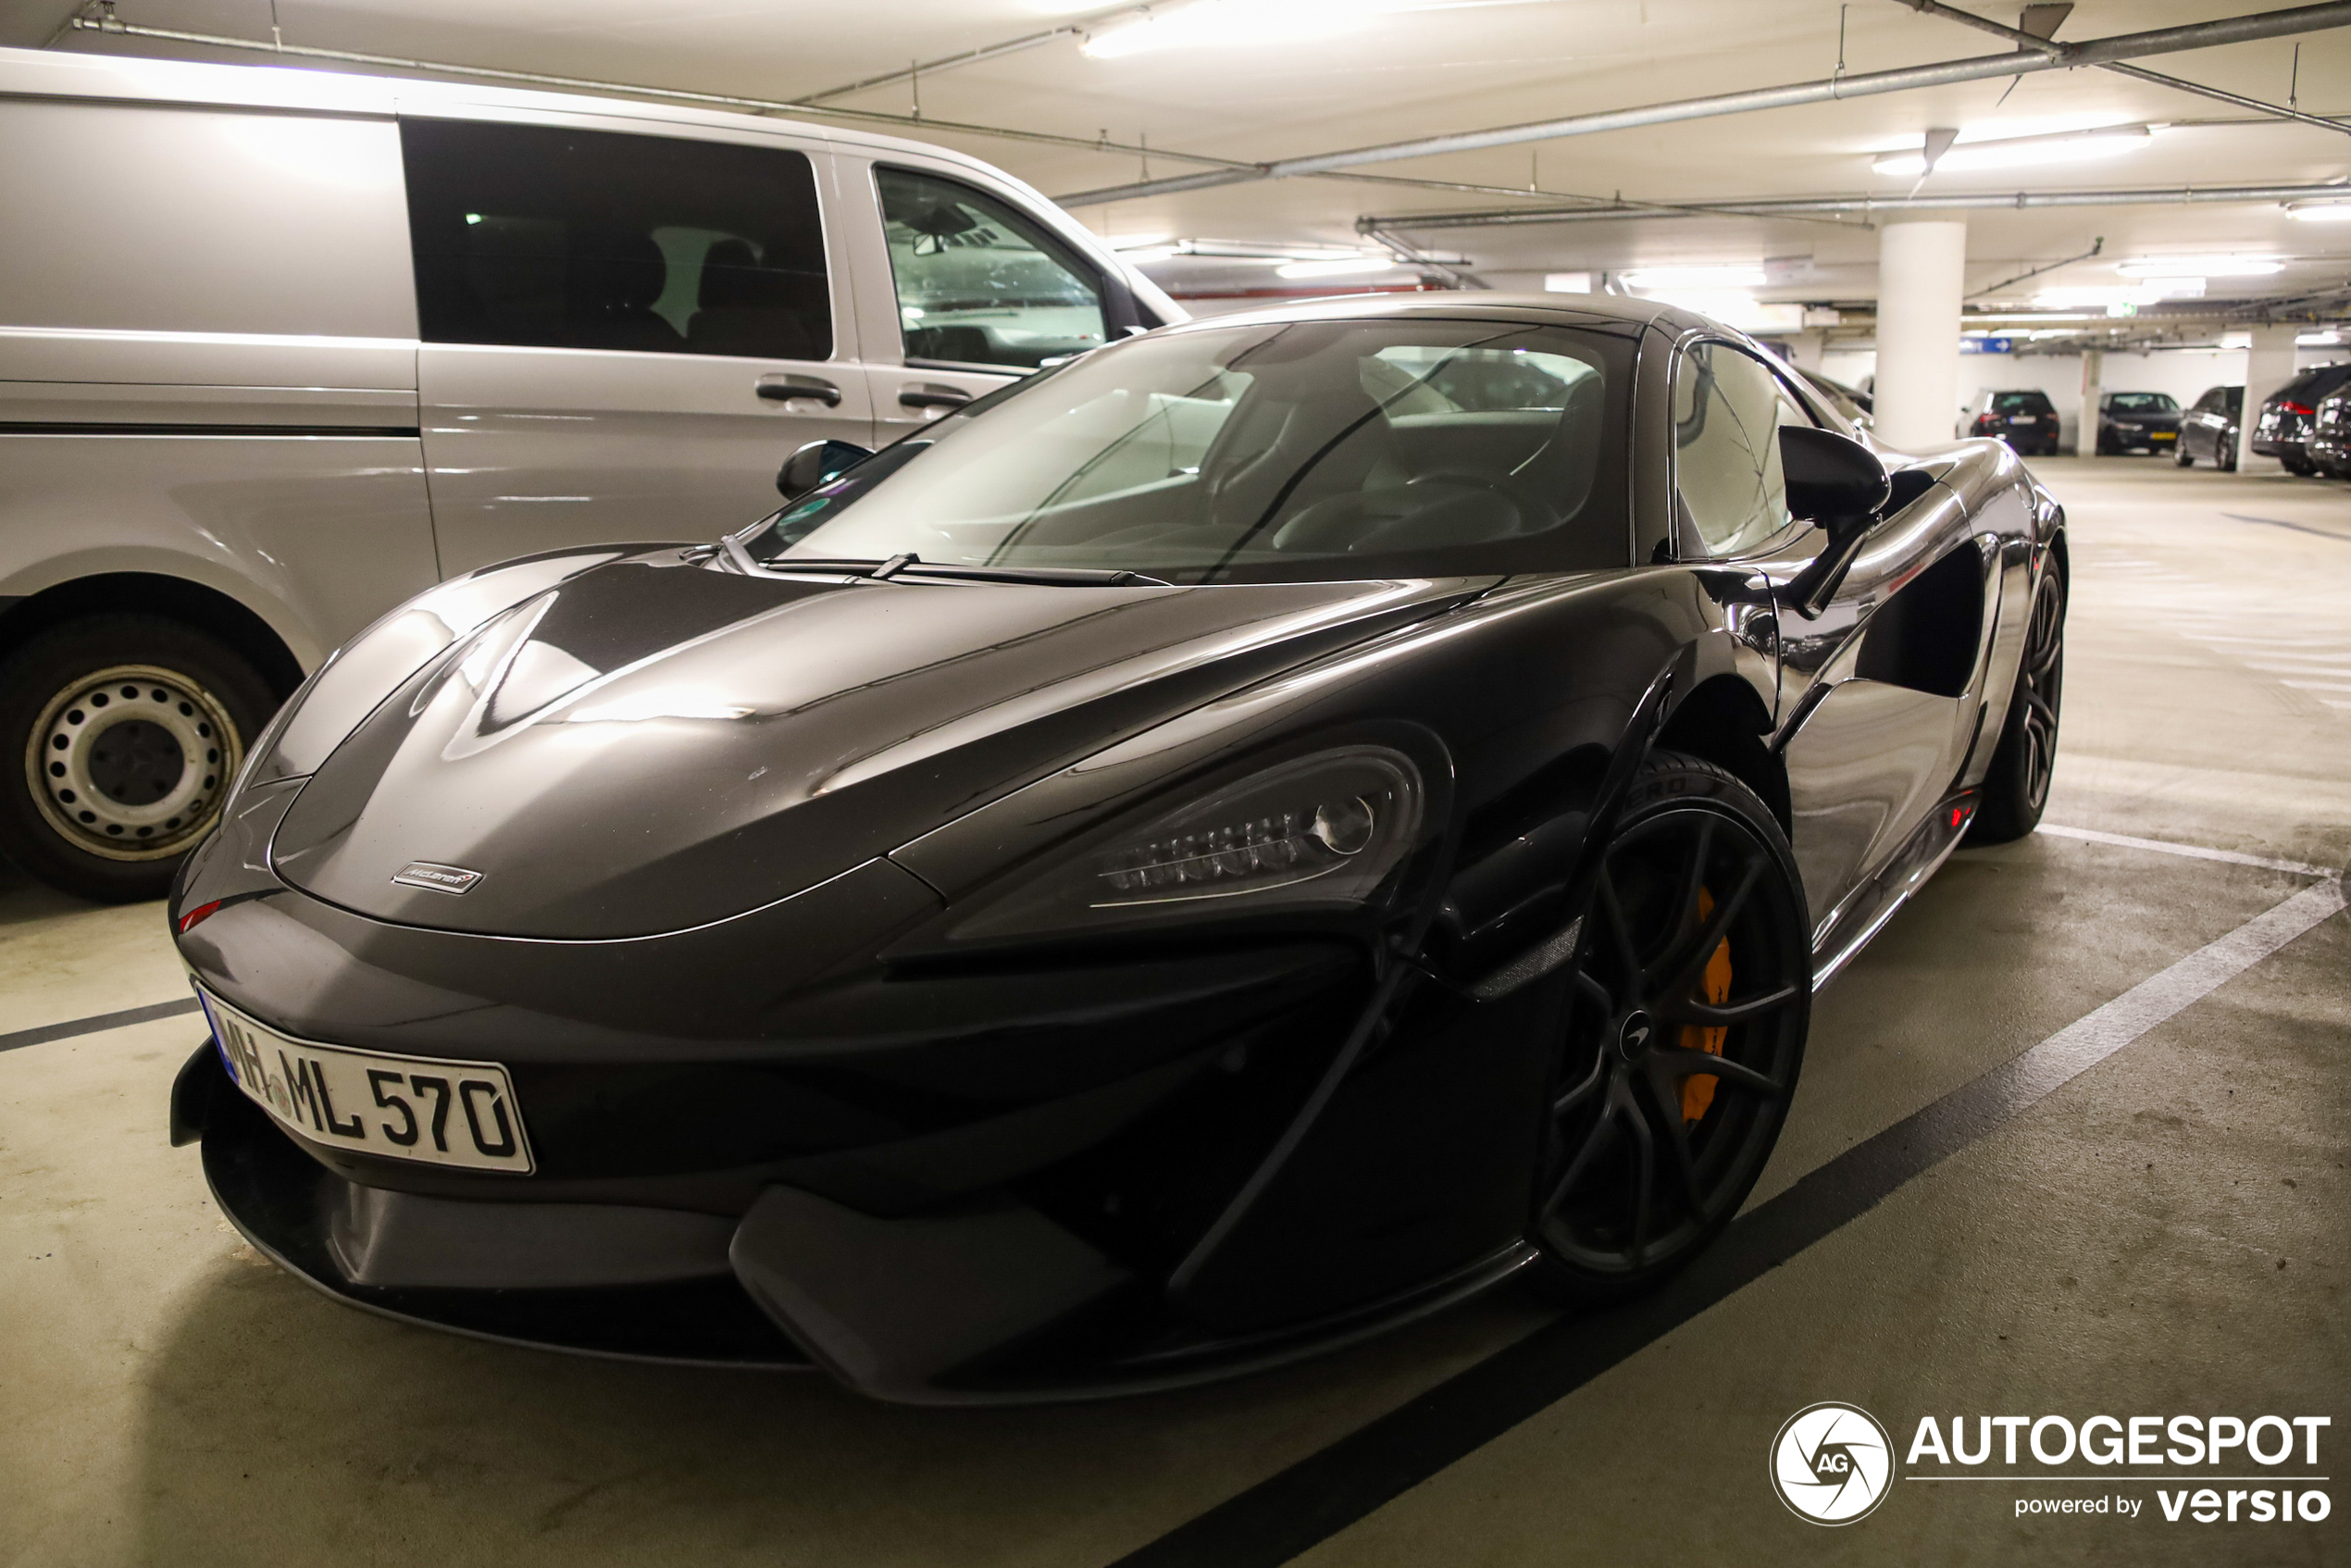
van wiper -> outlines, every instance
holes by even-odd
[[[827,574],[857,575],[877,582],[909,578],[1010,582],[1051,586],[1174,586],[1164,580],[1124,569],[998,566],[925,563],[911,551],[884,560],[863,558],[828,558],[780,556],[760,564],[736,545],[736,564],[772,573],[805,571]]]

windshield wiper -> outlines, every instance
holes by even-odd
[[[912,552],[881,560],[864,558],[828,558],[781,556],[762,564],[730,538],[726,541],[737,565],[744,569],[776,573],[802,571],[859,576],[877,582],[909,578],[1010,582],[1051,586],[1175,586],[1162,579],[1124,569],[969,565],[924,563]]]

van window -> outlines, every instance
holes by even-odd
[[[965,184],[924,172],[882,167],[876,175],[895,281],[906,361],[1034,368],[1046,360],[1100,347],[1107,336],[1103,288],[1096,273],[1049,231],[1000,200]]]
[[[9,327],[406,338],[414,337],[396,135],[389,121],[125,103],[13,99],[0,103],[0,316]]]
[[[805,154],[789,149],[548,127],[407,118],[402,120],[421,335],[427,342],[658,352],[800,360],[828,358],[834,338],[814,168]]]

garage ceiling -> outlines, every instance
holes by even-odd
[[[827,100],[847,108],[922,116],[1163,149],[1158,155],[1073,149],[931,128],[911,132],[973,152],[1058,196],[1194,170],[1169,152],[1250,162],[1825,77],[1853,73],[2002,53],[2000,40],[1889,0],[1228,0],[1243,29],[1195,16],[1200,41],[1111,54],[1101,41],[1135,16],[1042,0],[887,0],[877,6],[657,3],[653,0],[279,1],[278,22],[288,44],[784,100],[1063,26],[1092,29],[1093,54],[1076,30],[1033,46]],[[1745,197],[2332,182],[2351,178],[2351,133],[2258,118],[2208,99],[2096,70],[2078,68],[1383,164],[1359,177],[1297,178],[1079,207],[1080,218],[1118,243],[1213,239],[1275,247],[1360,247],[1359,217],[1385,215],[1430,253],[1461,256],[1495,287],[1537,288],[1546,273],[1772,262],[1764,300],[1866,301],[1875,294],[1876,234],[1865,217],[1807,220],[1673,215],[1412,233],[1411,214],[1556,204],[1562,194],[1673,202]],[[1972,287],[2105,245],[2021,290],[2118,283],[2116,263],[2145,256],[2256,252],[2287,259],[2278,275],[2212,281],[2214,294],[2305,297],[2351,281],[2351,225],[2294,222],[2276,203],[2222,206],[2160,204],[1968,212]],[[2327,115],[2351,116],[2351,29],[2163,56],[2148,64],[2188,80]],[[1873,173],[1873,158],[1945,126],[1976,138],[2103,125],[2168,125],[2115,157],[1916,178]],[[2056,35],[2072,42],[2246,13],[2259,0],[2082,0]],[[269,36],[269,0],[118,0],[122,20],[258,40]],[[1316,286],[1278,280],[1265,262],[1176,260],[1151,265],[1179,292]],[[65,30],[51,46],[242,60],[257,56]],[[11,42],[41,44],[69,13],[14,0]],[[2018,6],[1973,7],[2013,26]],[[1484,193],[1428,188],[1412,180],[1491,187]],[[1157,8],[1163,27],[1185,9],[1172,0]]]

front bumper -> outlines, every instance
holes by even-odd
[[[417,1164],[335,1146],[324,1128],[285,1128],[243,1095],[209,1046],[183,1072],[174,1126],[197,1139],[218,1201],[259,1250],[339,1300],[469,1335],[582,1353],[740,1367],[821,1366],[866,1393],[917,1403],[1073,1398],[1200,1381],[1325,1349],[1480,1290],[1527,1263],[1523,1219],[1557,990],[1538,986],[1485,1003],[1400,969],[1380,981],[1361,944],[1301,932],[991,958],[881,957],[940,907],[922,882],[882,861],[738,919],[662,937],[596,942],[527,941],[385,924],[285,887],[267,868],[266,844],[292,785],[255,791],[193,860],[174,904],[181,954],[208,992],[288,1037],[394,1056],[499,1063],[508,1072],[537,1164],[531,1175]]]
[[[999,1202],[917,1219],[879,1220],[789,1188],[772,1187],[740,1219],[653,1208],[422,1200],[354,1184],[323,1166],[235,1088],[210,1040],[184,1065],[173,1093],[175,1140],[200,1138],[204,1172],[217,1204],[256,1251],[330,1298],[387,1318],[498,1343],[599,1357],[749,1371],[828,1371],[857,1390],[901,1403],[940,1404],[1039,1402],[1148,1392],[1245,1374],[1367,1338],[1494,1287],[1533,1262],[1531,1248],[1508,1243],[1448,1272],[1343,1311],[1253,1333],[1218,1335],[1172,1318],[1155,1291],[1037,1211]]]

